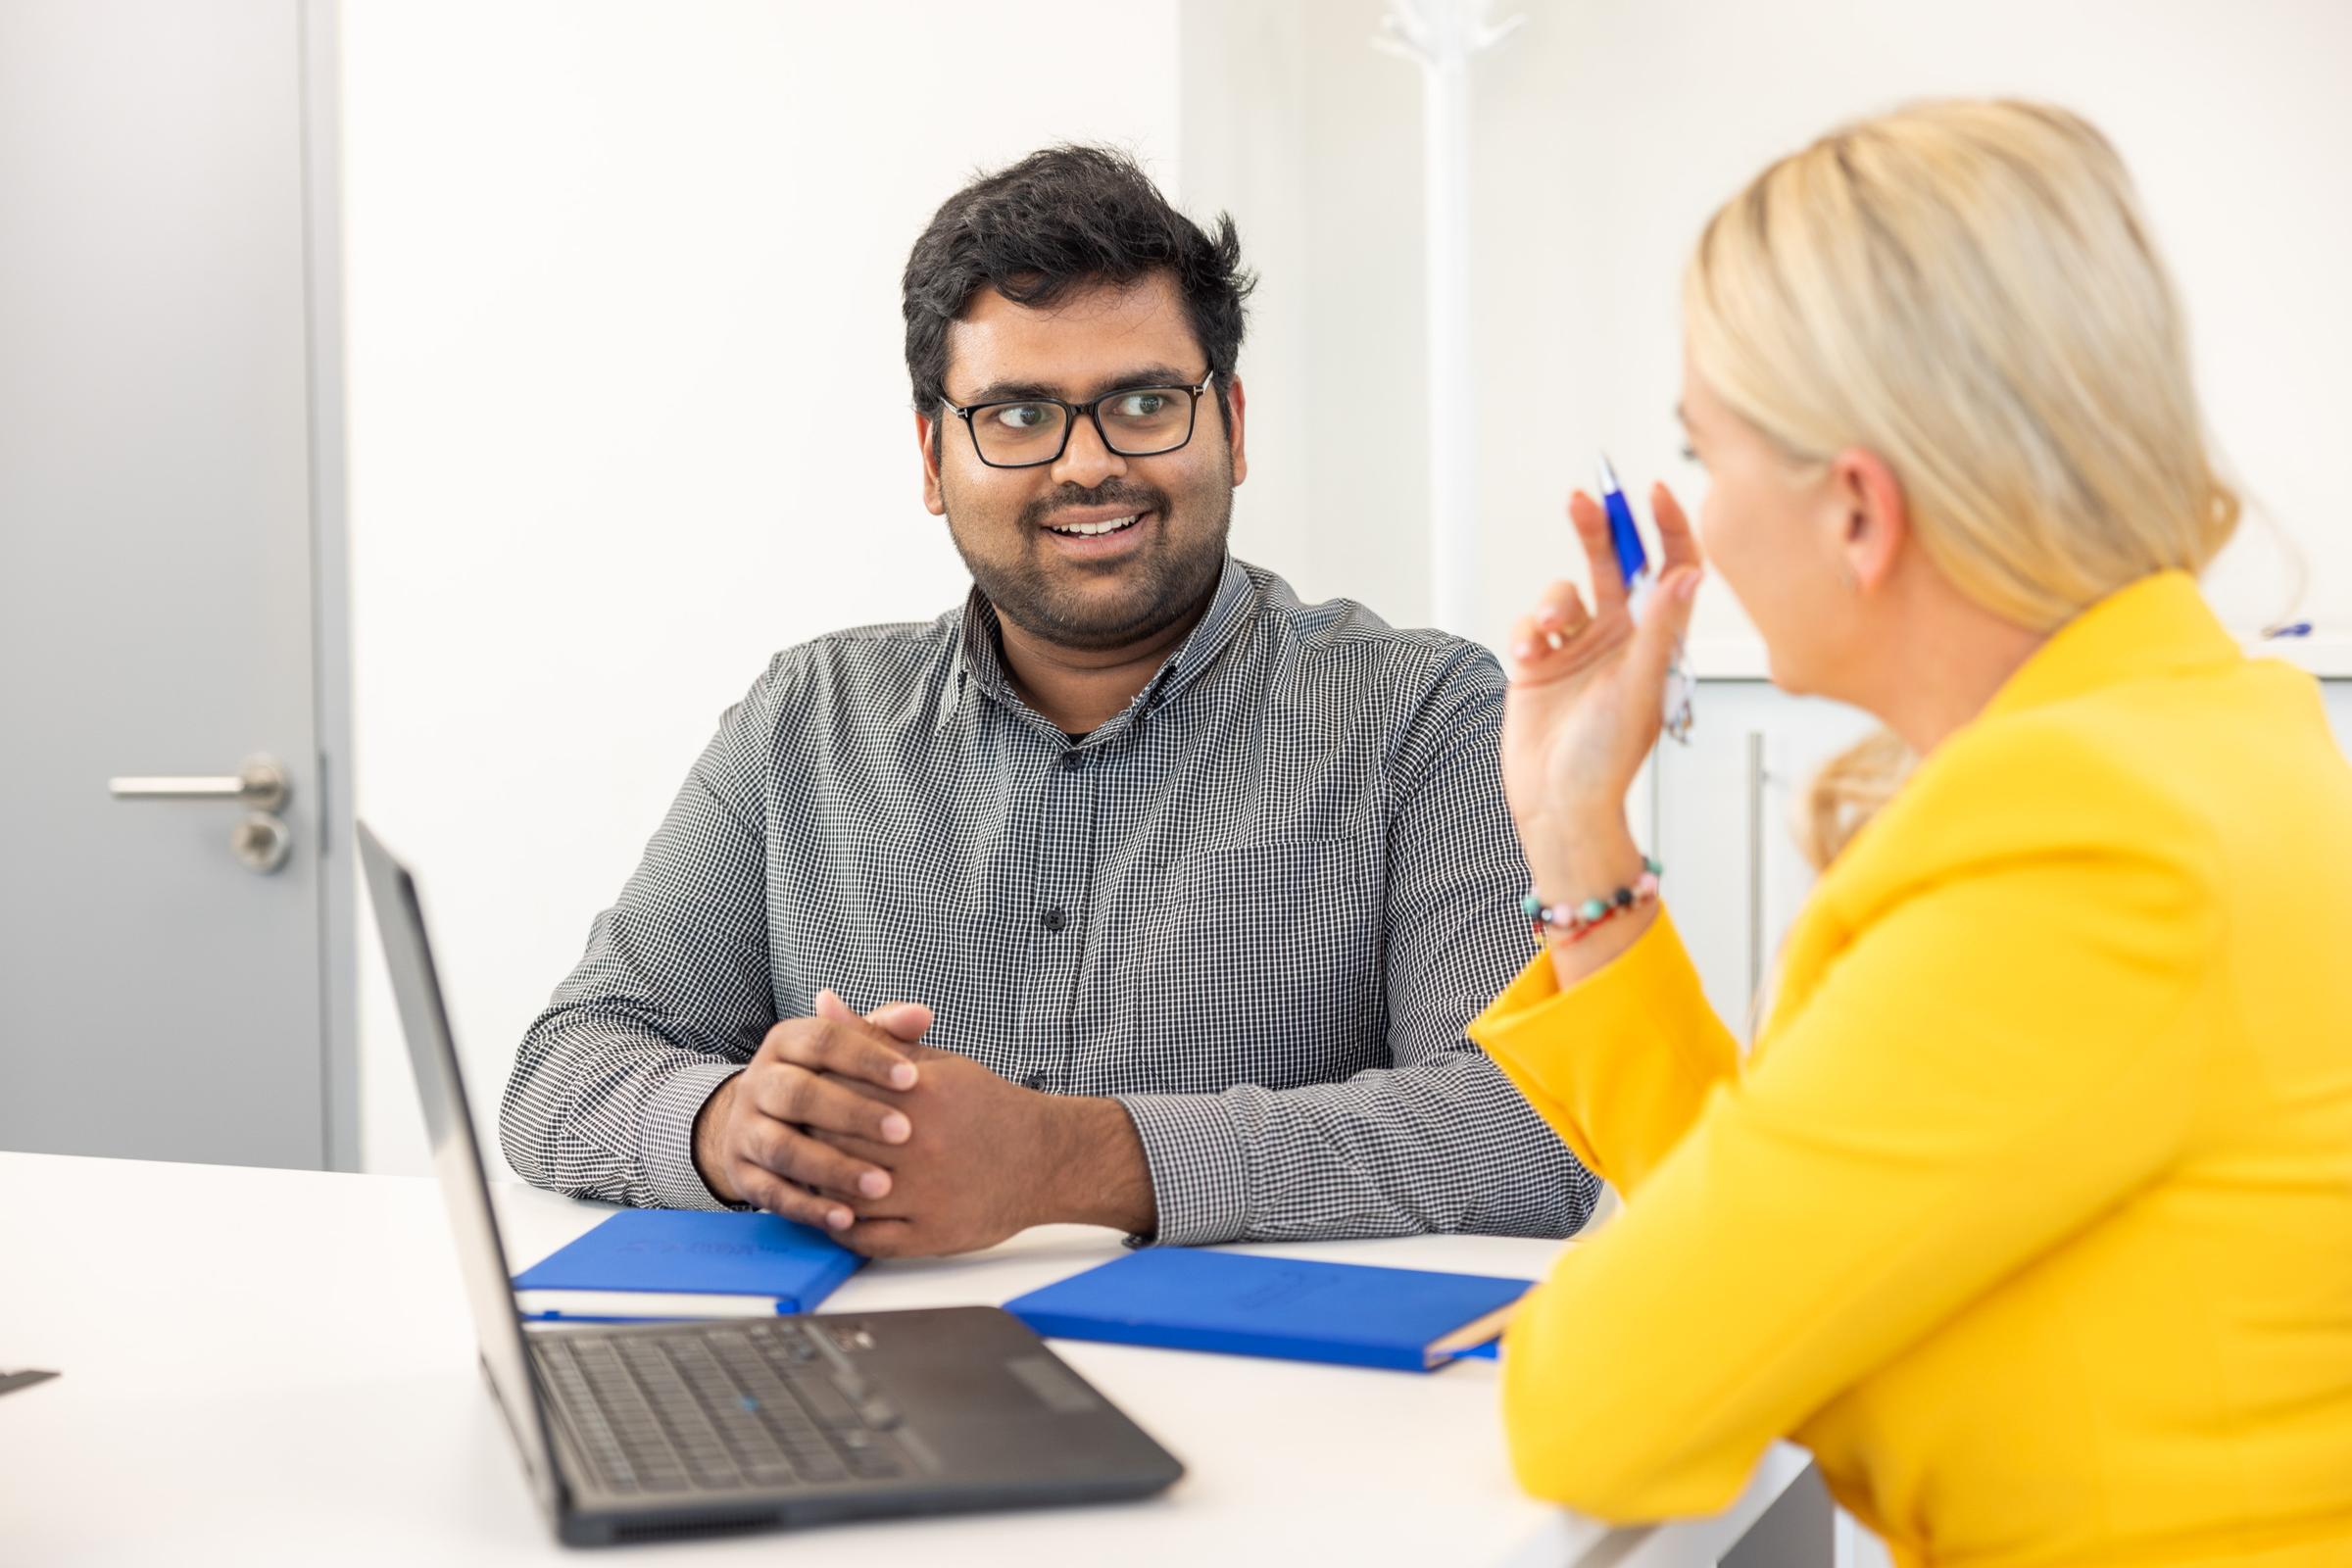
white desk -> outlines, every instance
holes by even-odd
[[[481,1377],[438,1192],[430,1180],[0,1153],[0,1366],[57,1368],[62,1378],[0,1397],[0,1565],[403,1563],[434,1568],[579,1559],[559,1546],[526,1493],[517,1459]],[[1718,1522],[1612,1534],[1526,1498],[1510,1482],[1495,1406],[1495,1365],[1472,1360],[1429,1377],[1062,1342],[1056,1349],[1188,1464],[1188,1477],[1162,1497],[1139,1504],[858,1525],[621,1551],[630,1564],[944,1565],[1333,1563],[1711,1562],[1804,1467],[1801,1454],[1777,1449],[1740,1504]],[[868,1265],[828,1303],[846,1309],[997,1302],[1118,1253],[1112,1233],[1063,1226],[969,1258]],[[1560,1244],[1452,1236],[1280,1249],[1304,1255],[1534,1277]],[[498,1193],[514,1265],[523,1266],[594,1224],[608,1209],[510,1185]]]

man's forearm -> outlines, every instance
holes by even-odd
[[[1239,1241],[1292,1241],[1465,1231],[1535,1236],[1570,1235],[1588,1218],[1596,1184],[1489,1058],[1468,1050],[1441,1053],[1412,1066],[1364,1071],[1346,1081],[1279,1090],[1245,1084],[1217,1095],[1122,1096],[1144,1144],[1156,1202],[1154,1236],[1162,1244],[1202,1245]]]
[[[1080,1223],[1105,1226],[1138,1235],[1151,1235],[1156,1228],[1156,1211],[1149,1164],[1141,1139],[1127,1110],[1115,1100],[1086,1097],[1054,1097],[1049,1124],[1049,1169],[1037,1223]]]

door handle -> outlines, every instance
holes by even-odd
[[[291,853],[294,835],[278,812],[292,792],[283,766],[266,754],[247,759],[237,774],[217,776],[127,776],[109,779],[109,795],[118,800],[222,802],[246,807],[246,813],[231,831],[230,848],[238,862],[256,874],[268,875],[283,867]]]
[[[287,800],[291,790],[284,771],[275,760],[265,755],[247,759],[238,774],[220,776],[134,776],[110,778],[109,793],[117,800],[176,800],[224,801],[243,805],[256,811],[273,811]]]

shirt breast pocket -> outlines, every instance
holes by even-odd
[[[1378,830],[1219,849],[1181,860],[1170,870],[1158,906],[1136,928],[1138,1042],[1153,1055],[1166,1092],[1215,1093],[1240,1082],[1279,1088],[1339,1080],[1365,1067],[1387,1065],[1384,986],[1386,836]]]

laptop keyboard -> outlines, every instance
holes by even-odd
[[[885,1433],[898,1424],[898,1413],[876,1395],[840,1372],[802,1326],[782,1321],[687,1335],[602,1335],[580,1331],[534,1335],[530,1342],[555,1396],[603,1484],[615,1491],[725,1490],[883,1480],[906,1474],[906,1459]]]

